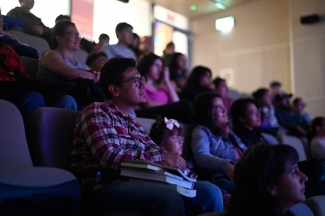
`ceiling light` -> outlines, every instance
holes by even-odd
[[[219,2],[218,2],[214,4],[217,6],[216,7],[222,10],[226,10],[226,6],[223,4]]]

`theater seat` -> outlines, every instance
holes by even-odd
[[[297,151],[299,155],[299,161],[302,161],[307,159],[307,156],[302,142],[299,138],[292,136],[286,135],[284,135],[280,138],[282,139],[282,143],[285,144],[289,145],[295,148]]]
[[[81,195],[81,189],[76,178],[71,173],[66,170],[33,166],[26,139],[23,121],[19,110],[11,103],[0,99],[0,123],[1,121],[0,135],[0,215],[54,215],[66,216],[71,215],[79,215],[80,211]]]

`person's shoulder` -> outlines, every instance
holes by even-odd
[[[202,125],[197,125],[194,129],[192,133],[193,134],[212,134],[211,130],[207,127]]]

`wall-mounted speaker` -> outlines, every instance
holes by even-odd
[[[317,14],[313,14],[311,15],[303,16],[300,18],[301,24],[309,24],[316,23],[320,21],[320,16]]]

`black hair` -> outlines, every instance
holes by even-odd
[[[103,56],[103,57],[107,57],[107,54],[104,52],[96,52],[95,51],[91,52],[87,57],[86,60],[86,64],[90,67],[98,57]]]
[[[214,84],[215,88],[218,88],[219,86],[220,85],[224,82],[226,82],[226,80],[220,77],[216,77],[212,82]]]
[[[117,38],[118,36],[117,32],[121,32],[122,31],[126,28],[130,27],[132,30],[133,28],[130,24],[123,22],[118,24],[117,25],[115,29],[116,34]]]
[[[69,21],[61,21],[57,23],[56,23],[53,29],[52,37],[53,47],[55,50],[58,46],[58,43],[56,39],[56,36],[63,36],[66,32],[68,28],[68,27],[73,26],[75,27],[75,24],[73,22]]]
[[[302,98],[298,97],[294,99],[292,103],[293,103],[294,106],[297,106],[300,101],[303,101]]]
[[[60,14],[62,15],[57,16],[55,20],[55,23],[59,21],[68,21],[66,20],[71,21],[71,17],[68,15],[64,15]]]
[[[184,54],[177,52],[178,53],[174,53],[171,59],[169,67],[171,68],[169,69],[178,69],[177,61],[180,56],[184,56]]]
[[[237,187],[233,190],[228,209],[228,215],[235,216],[243,215],[266,216],[282,215],[282,208],[279,201],[276,197],[271,195],[271,187],[279,183],[279,181],[284,172],[287,165],[287,159],[294,163],[298,163],[299,156],[296,150],[291,146],[282,144],[278,145],[260,144],[262,145],[255,145],[247,149],[236,164],[234,171],[234,182]]]
[[[283,86],[282,85],[280,82],[276,81],[272,81],[270,84],[270,88],[279,87]]]
[[[180,135],[182,131],[182,129],[181,127],[177,128],[178,127],[173,127],[173,130],[169,130],[166,126],[166,124],[163,118],[159,116],[157,116],[156,120],[153,124],[150,131],[150,135],[149,135],[153,142],[154,142],[158,145],[161,145],[163,141],[167,136]]]
[[[136,63],[134,59],[132,58],[125,58],[121,56],[116,56],[118,57],[112,58],[107,62],[105,64],[102,68],[101,71],[100,81],[100,85],[105,94],[106,97],[110,99],[111,95],[108,89],[109,86],[113,84],[119,86],[124,77],[123,74],[129,67],[134,68],[135,68]]]
[[[196,66],[192,71],[186,83],[187,85],[192,84],[197,86],[201,86],[200,81],[203,76],[205,76],[206,72],[208,72],[211,78],[212,74],[212,73],[210,69],[206,67],[202,66]]]
[[[306,135],[309,142],[309,144],[312,140],[317,134],[317,127],[322,126],[324,123],[325,117],[316,117],[312,120],[311,124],[311,128],[308,132],[307,135]]]
[[[108,35],[103,33],[104,34],[100,34],[99,39],[99,40],[108,39],[109,41],[110,37]]]
[[[220,95],[217,94],[213,92],[205,92],[196,96],[194,100],[193,121],[194,126],[200,125],[204,126],[208,128],[215,134],[221,133],[221,128],[218,128],[214,123],[214,119],[212,118],[213,114],[213,103],[212,103],[215,98],[220,98],[223,102],[223,100]]]
[[[252,93],[252,94],[254,98],[257,102],[265,95],[265,93],[269,92],[269,90],[265,88],[259,88],[259,89]]]
[[[175,46],[175,44],[173,42],[169,42],[166,46],[166,48],[170,48],[172,46],[176,47]]]
[[[247,112],[248,106],[249,104],[253,104],[258,108],[256,101],[250,98],[243,98],[235,101],[232,105],[230,109],[231,118],[234,132],[237,133],[237,130],[241,131],[243,127],[244,129],[244,125],[240,118],[241,117],[245,118],[245,116]]]
[[[137,69],[140,74],[145,77],[150,73],[150,68],[158,58],[159,59],[163,62],[163,60],[160,56],[156,55],[153,53],[149,53],[144,55],[139,59],[139,61],[137,65]]]

